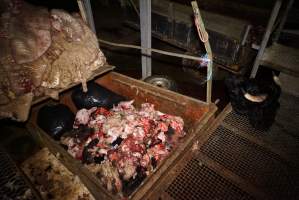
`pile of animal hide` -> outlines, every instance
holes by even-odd
[[[258,130],[265,131],[269,129],[274,122],[277,111],[280,106],[278,99],[279,99],[281,91],[279,80],[277,76],[268,74],[261,79],[247,79],[243,77],[237,76],[231,76],[227,78],[225,82],[229,95],[232,107],[236,113],[247,116],[252,127]]]
[[[97,39],[95,35],[81,19],[79,15],[71,15],[64,11],[55,9],[48,11],[47,9],[33,6],[21,1],[13,1],[5,0],[1,2],[0,9],[1,14],[0,23],[0,44],[1,48],[0,55],[0,118],[12,118],[19,121],[24,121],[27,119],[31,104],[34,97],[46,95],[54,98],[58,98],[58,91],[76,82],[81,82],[85,84],[86,80],[92,75],[93,71],[104,65],[106,61],[105,57],[98,47]]]

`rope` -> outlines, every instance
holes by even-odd
[[[207,32],[200,29],[199,20],[196,16],[195,18],[195,23],[197,30],[200,40],[204,43],[208,42],[209,38],[209,36]]]
[[[150,50],[150,51],[166,55],[170,56],[184,58],[199,61],[206,62],[210,62],[210,58],[209,60],[206,55],[202,57],[199,57],[182,54],[165,51],[151,48],[146,48],[135,45],[124,44],[116,43],[108,41],[101,39],[98,38],[98,41],[101,43],[114,46],[122,47],[126,48],[130,48],[142,50]],[[212,75],[212,73],[208,73],[210,74],[207,74],[207,79],[204,81],[207,81],[211,79]]]
[[[140,46],[134,45],[124,44],[116,43],[108,41],[101,39],[98,38],[98,41],[101,43],[110,45],[115,46],[129,48],[137,49],[142,50],[149,50],[153,52],[159,53],[165,55],[176,57],[184,58],[198,61],[202,61],[207,62],[205,61],[210,61],[209,59],[200,57],[187,55],[178,53],[170,52],[157,49],[151,48],[145,48]]]

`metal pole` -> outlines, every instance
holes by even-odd
[[[247,25],[245,32],[242,39],[241,46],[244,46],[246,44],[249,33],[252,27],[252,25]]]
[[[151,0],[139,0],[140,14],[140,21],[141,41],[141,47],[146,48],[151,48]],[[151,76],[151,69],[152,71],[151,62],[151,51],[147,49],[147,50],[144,49],[141,51],[142,55],[142,79],[144,79],[149,76]]]
[[[77,2],[81,15],[82,18],[85,23],[89,23],[87,21],[86,10],[84,4],[82,0],[77,0]]]
[[[94,22],[93,15],[91,7],[90,0],[84,0],[84,4],[86,12],[87,21],[89,25],[89,26],[94,33],[96,34],[96,31]]]
[[[212,95],[212,90],[213,64],[213,57],[212,52],[209,41],[209,37],[206,31],[200,12],[196,1],[192,1],[191,3],[196,21],[198,21],[198,25],[197,23],[196,26],[199,36],[201,40],[204,44],[206,51],[207,54],[210,61],[208,62],[207,71],[207,82],[206,97],[206,101],[209,105],[211,103]]]
[[[288,4],[283,14],[281,21],[277,30],[273,39],[274,42],[277,42],[282,31],[287,19],[288,14],[291,9],[294,2],[294,0],[289,0]]]
[[[299,35],[299,30],[283,29],[282,32],[296,35]]]
[[[272,30],[273,27],[279,12],[282,2],[282,0],[276,0],[275,4],[272,10],[270,18],[267,25],[266,31],[263,37],[262,43],[261,44],[257,55],[251,72],[250,78],[254,78],[256,76],[258,69],[260,61],[264,53],[265,49],[270,37]]]

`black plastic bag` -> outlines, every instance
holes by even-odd
[[[75,116],[67,106],[62,104],[57,104],[55,105],[46,105],[41,108],[38,113],[37,119],[37,123],[40,128],[42,129],[53,138],[56,140],[59,140],[63,133],[72,130],[75,117]]]
[[[89,109],[93,107],[104,107],[108,109],[112,108],[114,104],[115,105],[116,105],[121,101],[126,101],[125,97],[119,95],[115,93],[100,85],[93,82],[89,82],[87,85],[88,89],[88,93],[87,91],[86,93],[82,91],[82,88],[78,88],[73,91],[72,96],[72,100],[77,108],[77,109],[81,109],[84,108]]]

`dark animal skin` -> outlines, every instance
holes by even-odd
[[[84,147],[82,154],[82,162],[88,164],[90,164],[94,162],[94,158],[90,152],[87,150],[91,149],[98,144],[99,140],[96,138],[89,142],[89,144]]]
[[[83,92],[81,88],[77,88],[72,94],[72,100],[78,109],[80,109],[84,108],[89,109],[93,107],[104,107],[107,109],[109,109],[113,107],[113,105],[117,105],[119,102],[127,100],[124,97],[117,94],[112,91],[105,88],[100,85],[93,82],[89,82],[87,86],[88,90],[87,93]]]
[[[111,144],[114,148],[117,144],[119,146],[123,140],[121,137],[119,137]]]
[[[133,178],[133,177],[128,180],[129,181],[123,180],[122,179],[123,187],[123,193],[126,195],[124,196],[129,196],[134,190],[138,188],[138,187],[146,177],[145,171],[147,170],[140,166],[138,166],[136,170],[137,174],[136,177]]]
[[[75,116],[67,106],[62,104],[58,104],[56,105],[46,105],[41,108],[38,113],[37,119],[37,123],[40,128],[42,129],[53,138],[58,141],[62,135],[66,132],[72,130],[73,125],[75,117]]]
[[[274,81],[274,74],[272,71],[265,74],[262,77],[254,79],[249,79],[235,75],[228,77],[225,81],[226,86],[230,99],[233,110],[239,114],[247,116],[252,127],[258,130],[265,131],[269,129],[275,121],[275,117],[280,105],[278,100],[280,96],[281,90],[280,86]],[[255,96],[263,95],[267,95],[267,97],[264,101],[260,102],[254,102],[247,99],[244,96],[245,93]]]

